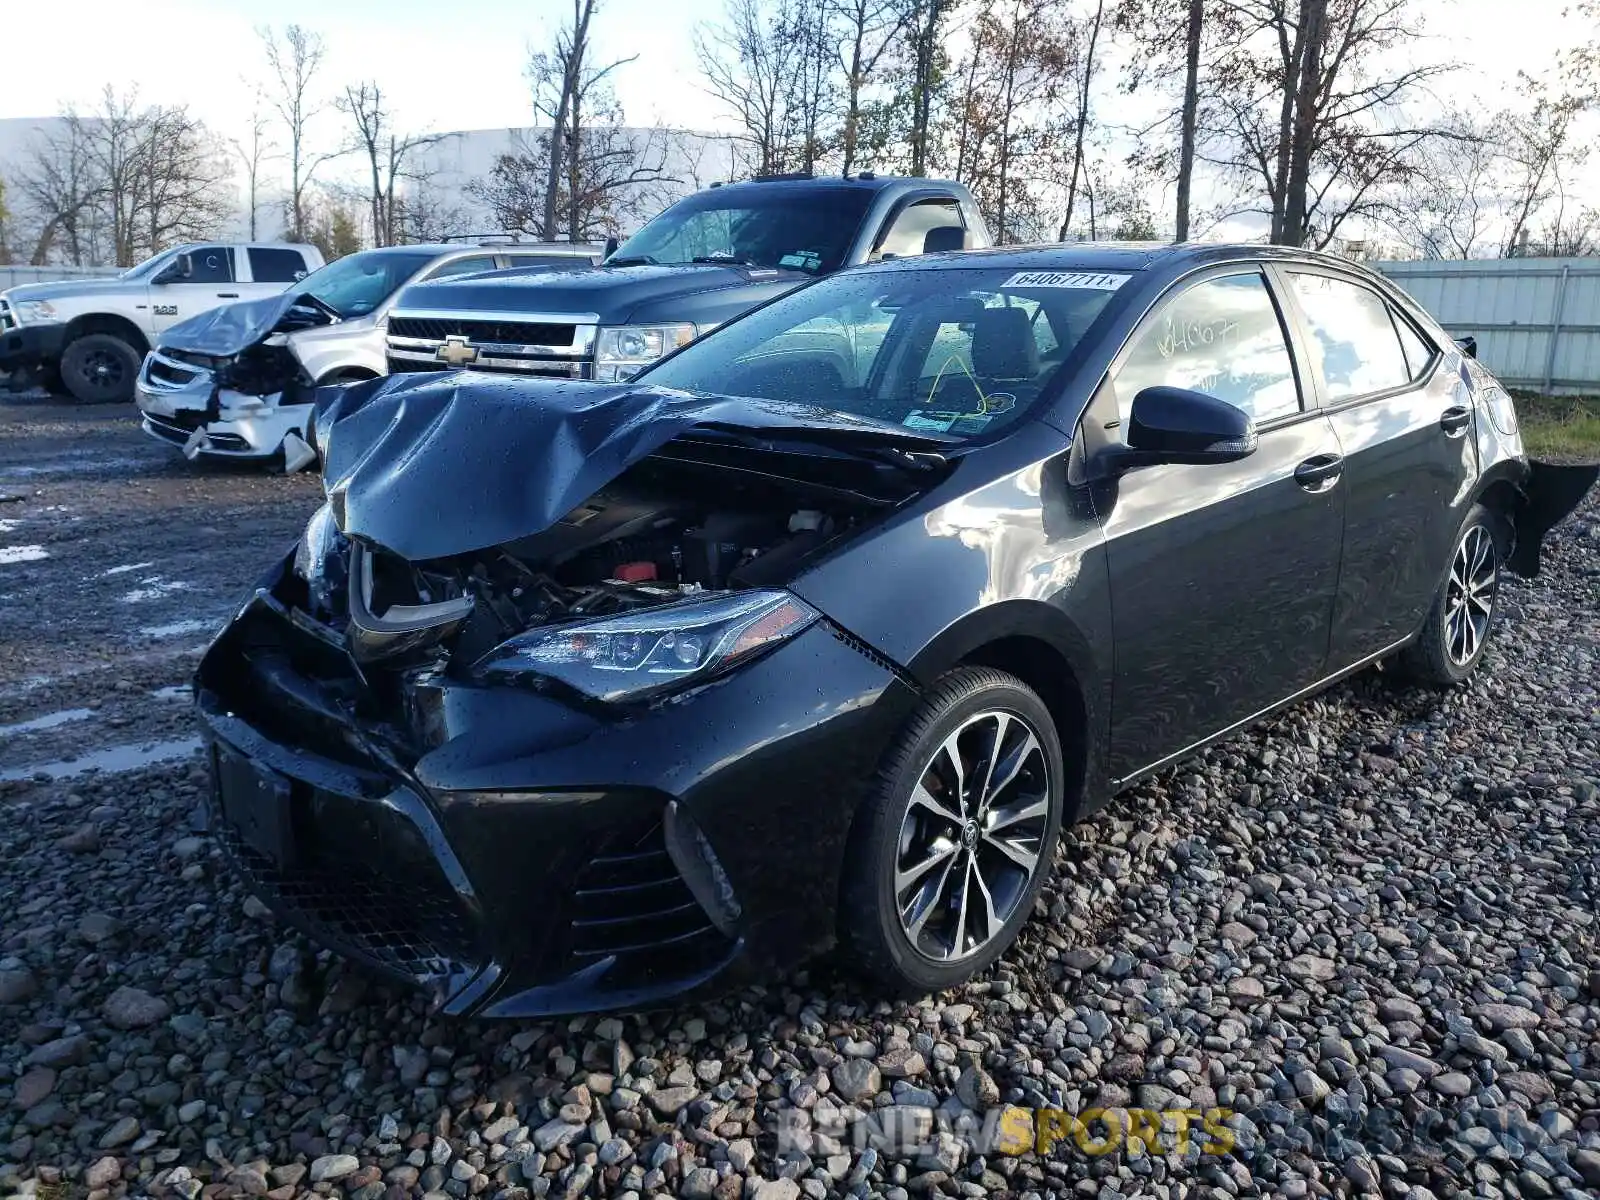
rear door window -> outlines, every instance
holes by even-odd
[[[1324,381],[1324,398],[1327,403],[1338,403],[1407,385],[1414,377],[1386,303],[1375,292],[1347,280],[1324,275],[1291,271],[1287,273],[1311,335],[1310,354]]]
[[[247,250],[253,281],[260,283],[288,283],[297,281],[306,275],[306,265],[301,253],[294,249],[278,247],[252,247]]]
[[[1301,411],[1300,397],[1287,340],[1277,307],[1261,273],[1253,271],[1210,278],[1187,288],[1156,309],[1134,335],[1129,352],[1113,380],[1125,429],[1134,396],[1149,386],[1172,386],[1198,391],[1233,404],[1261,423]]]
[[[453,260],[443,263],[428,274],[427,278],[434,279],[495,270],[495,261],[492,255],[476,255]]]
[[[942,228],[963,229],[959,205],[953,200],[931,199],[913,203],[896,217],[875,257],[903,257],[923,254],[926,237],[931,230]]]

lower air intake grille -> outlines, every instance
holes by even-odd
[[[660,819],[640,835],[614,839],[580,873],[573,896],[569,949],[572,967],[580,969],[608,956],[617,959],[611,978],[623,976],[641,983],[691,973],[725,954],[730,945],[695,899],[667,852]]]
[[[213,830],[224,850],[252,887],[275,913],[301,927],[312,939],[385,973],[424,984],[469,970],[481,959],[474,949],[473,928],[459,901],[443,879],[410,865],[403,880],[387,878],[347,858],[336,866],[314,861],[283,870],[243,843],[219,815],[214,815]]]

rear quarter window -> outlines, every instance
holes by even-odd
[[[291,248],[249,247],[248,253],[252,276],[255,282],[278,283],[292,283],[304,278],[307,273],[307,266],[300,252]]]

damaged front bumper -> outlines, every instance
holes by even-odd
[[[187,458],[269,459],[283,453],[286,469],[295,470],[313,463],[316,456],[308,444],[306,431],[315,406],[310,403],[282,403],[282,393],[254,396],[218,386],[212,371],[153,351],[147,355],[135,385],[135,398],[146,434],[182,450]]]
[[[650,1007],[725,988],[753,973],[782,969],[827,946],[834,934],[840,865],[860,787],[916,698],[886,667],[822,621],[767,656],[691,693],[618,718],[529,689],[445,677],[428,669],[358,667],[340,635],[286,601],[286,562],[272,573],[208,650],[196,676],[196,706],[210,746],[215,777],[212,812],[219,840],[248,884],[268,906],[316,940],[385,974],[424,987],[446,1014],[519,1017]]]

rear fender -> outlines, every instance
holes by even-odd
[[[1536,578],[1540,565],[1540,552],[1545,535],[1579,505],[1600,476],[1600,464],[1566,465],[1530,461],[1528,477],[1522,486],[1522,497],[1514,516],[1515,546],[1507,564],[1512,571],[1526,578]]]

